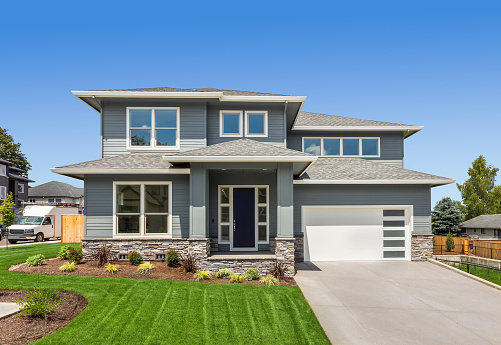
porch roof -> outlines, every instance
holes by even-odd
[[[294,184],[425,184],[433,186],[445,185],[455,182],[454,180],[439,176],[406,169],[388,165],[360,158],[319,158],[299,179],[294,180]]]

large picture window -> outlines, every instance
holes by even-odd
[[[161,108],[127,108],[127,119],[128,147],[132,149],[150,148],[162,150],[179,149],[179,108],[169,108],[163,107]]]
[[[115,235],[136,235],[141,236],[146,235],[152,235],[171,234],[170,228],[171,220],[171,182],[114,182],[115,204]]]
[[[328,157],[338,157],[342,156],[353,157],[380,157],[380,138],[330,138],[326,137],[324,138],[303,138],[303,152],[319,156]]]

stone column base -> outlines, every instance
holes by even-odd
[[[285,275],[288,277],[292,277],[295,271],[294,262],[295,264],[294,250],[295,238],[278,238],[278,236],[275,240],[275,253],[278,262],[284,262],[287,268]]]
[[[426,261],[427,259],[432,258],[433,252],[433,234],[413,234],[411,244],[411,261]]]

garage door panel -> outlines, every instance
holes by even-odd
[[[380,225],[382,220],[382,211],[377,209],[365,209],[362,217],[359,209],[340,209],[318,208],[314,209],[308,209],[306,216],[306,224],[310,226],[318,226],[343,225],[347,226]]]

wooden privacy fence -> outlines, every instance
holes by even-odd
[[[473,240],[472,253],[475,256],[497,260],[501,260],[501,240]]]
[[[61,243],[81,243],[84,233],[84,215],[61,215]]]
[[[461,237],[452,237],[454,241],[455,248],[450,251],[447,251],[446,242],[448,236],[434,236],[433,249],[433,255],[448,255],[469,254],[469,239]]]

